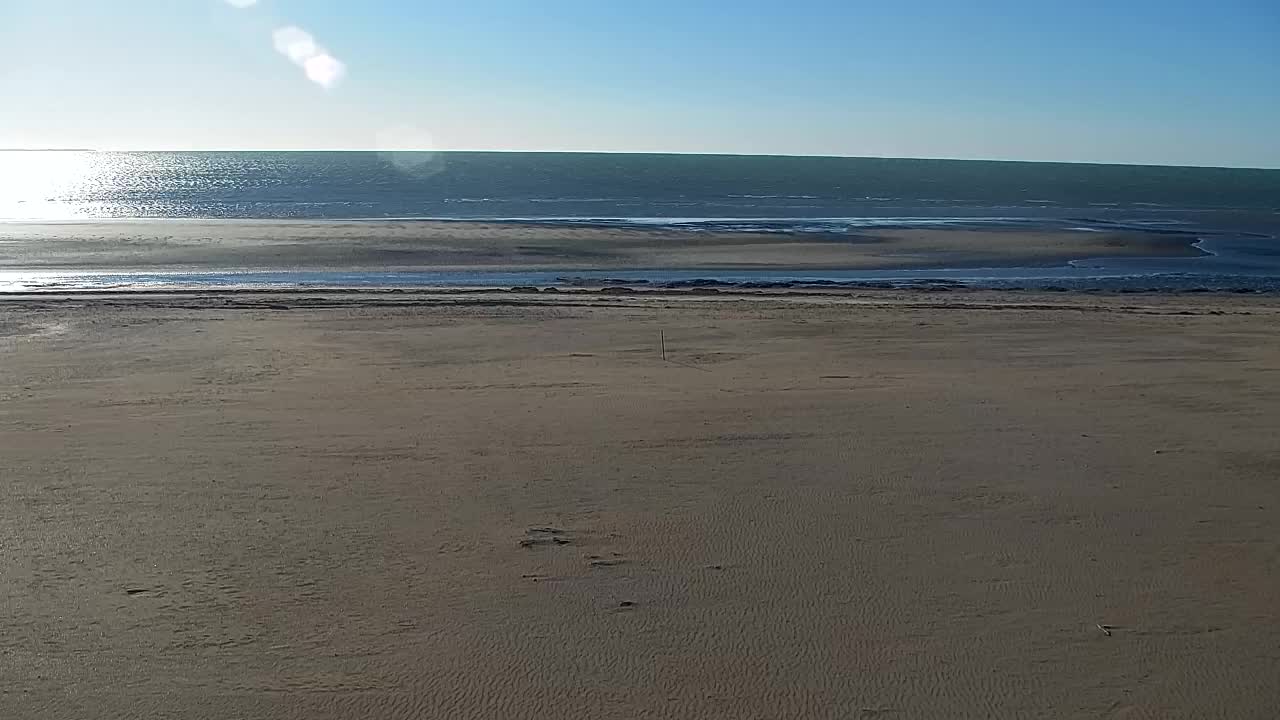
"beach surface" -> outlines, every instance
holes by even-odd
[[[111,222],[0,224],[0,269],[178,269],[191,270],[398,269],[571,270],[644,268],[723,269],[771,267],[801,269],[866,269],[1047,266],[1088,258],[1201,257],[1192,234],[1125,230],[1084,232],[1064,229],[869,229],[852,232],[752,232],[623,226],[432,221],[387,221],[137,220]]]
[[[1280,710],[1280,459],[1275,442],[1280,406],[1280,301],[1273,297],[862,291],[818,294],[464,293],[129,295],[9,298],[0,303],[0,558],[0,718],[196,718],[1274,718]]]

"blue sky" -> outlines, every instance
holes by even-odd
[[[81,146],[124,149],[432,147],[462,149],[717,152],[980,158],[1280,167],[1280,4],[1274,0],[1055,2],[1015,1],[709,0],[257,0],[4,0],[0,7],[0,146]],[[276,32],[293,27],[315,40],[289,59],[277,49]]]

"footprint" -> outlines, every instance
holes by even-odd
[[[552,545],[561,546],[571,544],[572,539],[566,536],[564,530],[552,527],[531,527],[526,532],[526,537],[519,541],[520,547],[529,548],[544,545]]]

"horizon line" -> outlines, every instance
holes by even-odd
[[[1010,158],[970,157],[944,157],[824,154],[814,153],[762,153],[728,152],[596,150],[533,150],[474,148],[423,149],[335,148],[126,148],[42,147],[36,148],[0,147],[0,152],[163,153],[422,153],[558,154],[589,155],[682,156],[838,159],[857,160],[900,160],[1037,164],[1089,165],[1104,166],[1279,171],[1280,166],[1214,165],[1159,163],[1109,162],[1082,160],[1034,160]]]

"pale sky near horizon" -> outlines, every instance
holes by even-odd
[[[1280,4],[1272,0],[1077,2],[906,0],[896,3],[855,0],[648,0],[476,0],[466,3],[419,0],[0,0],[0,147],[89,147],[101,149],[358,149],[371,148],[708,152],[962,158],[1280,167]]]

